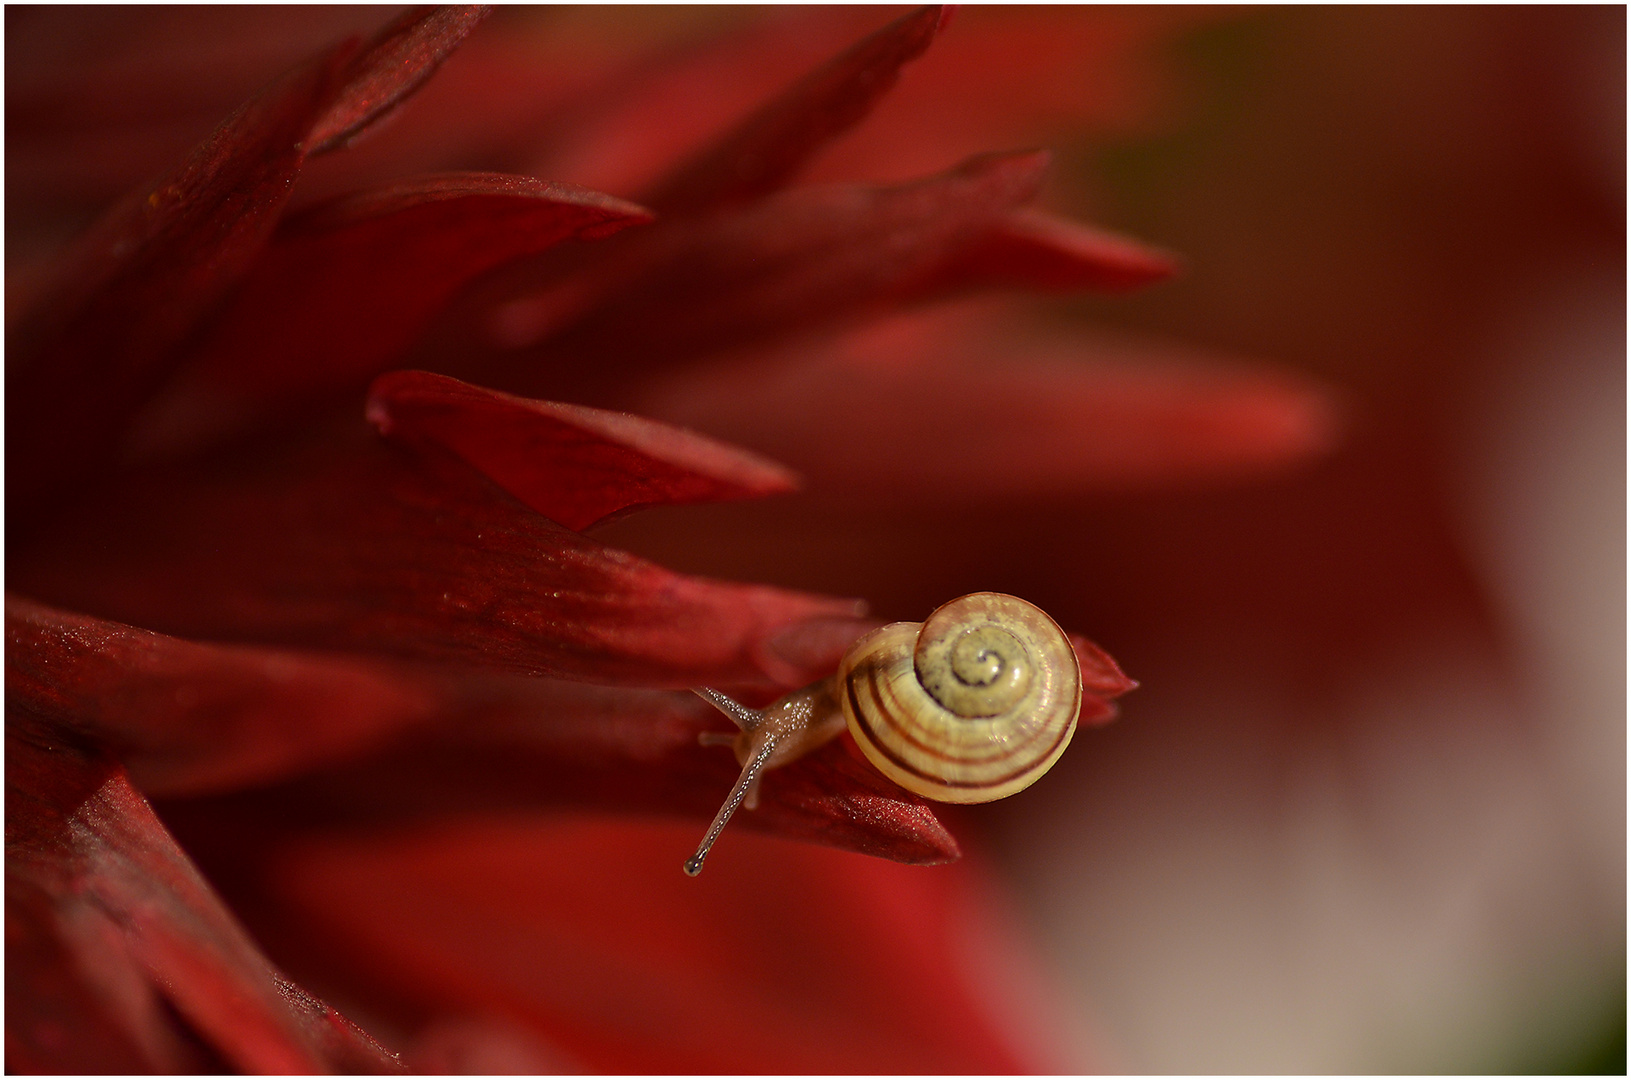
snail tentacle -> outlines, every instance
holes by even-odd
[[[695,877],[719,833],[740,805],[752,811],[758,805],[762,772],[796,759],[835,737],[845,726],[844,716],[834,696],[834,680],[830,677],[789,694],[762,710],[754,710],[711,688],[693,688],[694,692],[733,720],[741,730],[735,735],[706,731],[698,736],[703,746],[731,745],[743,769],[734,787],[720,809],[695,855],[685,863],[686,872]]]
[[[775,742],[765,739],[757,752],[744,767],[730,793],[716,814],[704,838],[693,856],[684,863],[684,872],[690,876],[697,876],[701,872],[705,859],[725,826],[749,793],[750,786],[756,789],[759,776],[774,752]]]
[[[756,729],[763,720],[763,712],[748,707],[717,690],[707,687],[692,688],[695,694],[714,705],[717,709],[732,720],[741,731],[750,732]]]

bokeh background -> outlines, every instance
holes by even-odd
[[[1194,267],[1187,281],[1094,317],[1284,361],[1342,388],[1351,409],[1347,444],[1323,466],[1276,486],[1098,508],[1078,526],[1085,547],[1114,570],[1090,604],[1111,610],[1116,650],[1148,685],[1054,806],[1016,806],[1001,826],[1009,857],[1077,992],[1092,1002],[1139,1069],[1272,1071],[1623,1071],[1625,999],[1624,10],[1465,8],[1266,10],[1199,30],[1178,44],[1197,108],[1166,135],[1087,152],[1115,222],[1185,252]]]
[[[947,816],[1014,920],[1013,939],[968,946],[1035,957],[993,996],[1062,1068],[1143,1072],[1624,1071],[1625,1012],[1625,8],[967,8],[868,124],[830,149],[807,179],[898,179],[946,168],[970,152],[1046,144],[1057,156],[1045,203],[1182,254],[1182,278],[1133,297],[1026,302],[1027,317],[1083,354],[1244,359],[1317,382],[1340,408],[1342,439],[1327,455],[1275,474],[1106,492],[1027,486],[968,505],[859,489],[774,445],[761,445],[810,477],[804,494],[764,503],[660,510],[610,525],[596,535],[683,571],[866,597],[882,618],[915,618],[957,593],[990,588],[1023,594],[1106,647],[1141,684],[1113,726],[1083,734],[1052,775],[1018,799]],[[378,25],[379,9],[276,14],[148,13],[36,24],[8,8],[8,37],[32,33],[27,53],[8,52],[7,310],[27,298],[38,267],[112,198],[164,167],[272,74],[344,30]],[[549,64],[612,71],[611,56],[650,56],[765,26],[781,51],[722,91],[719,121],[893,14],[854,8],[789,37],[797,11],[676,7],[500,11],[393,128],[348,164],[316,163],[302,199],[339,189],[375,155],[403,167],[512,167],[632,195],[641,166],[566,125],[532,162],[487,159],[530,121],[473,117],[418,163],[403,148],[476,81]],[[558,838],[580,881],[620,880],[595,860],[661,858],[635,822],[622,848]],[[608,131],[617,102],[597,111],[518,78],[533,103]],[[757,446],[728,416],[690,415],[670,400],[672,418]],[[272,957],[302,976],[299,951],[265,933]],[[524,860],[538,846],[519,834],[504,851]],[[340,872],[356,871],[365,855],[336,850]],[[776,842],[741,838],[743,858]],[[347,1008],[344,987],[316,986]]]
[[[1625,1002],[1625,29],[1623,8],[1303,8],[1122,14],[1167,23],[1118,58],[1141,77],[1118,80],[1124,95],[1054,124],[1059,169],[1049,201],[1183,254],[1183,279],[1134,297],[1044,305],[1091,340],[1175,341],[1312,375],[1338,395],[1345,419],[1342,446],[1314,466],[1263,482],[1028,501],[978,513],[865,506],[815,490],[828,530],[803,506],[713,508],[628,524],[616,539],[690,568],[865,595],[885,617],[911,618],[958,591],[995,587],[1039,599],[1063,623],[1096,637],[1142,682],[1115,726],[1085,734],[1045,784],[966,818],[1007,876],[1054,981],[1072,1004],[1079,1061],[1136,1072],[1623,1071]],[[936,551],[902,550],[929,514],[944,542]],[[729,524],[754,537],[759,555],[707,539]],[[946,46],[1003,14],[970,8]],[[786,526],[767,551],[767,518]],[[903,98],[931,65],[902,78]]]

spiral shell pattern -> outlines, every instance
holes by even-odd
[[[853,644],[840,663],[837,680],[846,721],[855,741],[873,764],[902,787],[939,802],[976,803],[1003,798],[1030,785],[1058,760],[1074,733],[1082,694],[1080,670],[1070,641],[1048,615],[1024,600],[1003,594],[977,592],[937,608],[924,623],[896,623],[879,628]]]

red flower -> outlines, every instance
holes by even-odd
[[[795,475],[758,455],[615,407],[730,435],[794,462],[820,498],[899,499],[909,508],[1245,471],[1298,459],[1324,444],[1328,421],[1316,394],[1274,377],[1111,362],[1081,365],[1069,342],[1004,307],[923,305],[980,290],[1130,289],[1170,274],[1170,259],[1140,244],[1029,208],[1048,164],[1042,152],[979,155],[923,179],[789,188],[814,153],[861,121],[947,24],[937,8],[889,22],[714,138],[702,136],[810,41],[784,34],[706,47],[631,80],[609,54],[535,79],[554,127],[500,105],[516,87],[515,64],[457,68],[458,107],[430,95],[397,129],[417,142],[323,171],[427,79],[480,21],[480,11],[412,11],[371,38],[329,48],[261,90],[163,180],[118,204],[47,274],[25,275],[7,366],[8,1064],[24,1071],[397,1069],[402,1061],[272,967],[236,920],[243,917],[271,955],[428,1070],[1016,1071],[1048,1064],[995,1020],[989,1005],[991,904],[976,873],[915,871],[741,836],[698,884],[677,869],[736,772],[727,755],[697,745],[718,718],[676,687],[711,684],[766,698],[831,672],[844,646],[874,624],[854,600],[677,574],[583,534],[590,526],[638,508],[790,492]],[[839,741],[771,776],[762,807],[735,826],[920,864],[956,859],[958,846],[927,804],[877,775]],[[419,168],[524,161],[551,146],[563,179],[623,179],[636,202],[531,176]],[[1127,681],[1104,654],[1078,641],[1088,677],[1084,721],[1104,720]],[[673,815],[682,825],[630,828],[561,812]],[[805,15],[828,36],[860,14]],[[57,17],[13,25],[13,48]],[[1000,84],[989,54],[962,63]],[[622,149],[592,151],[623,120]]]

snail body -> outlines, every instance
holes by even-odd
[[[892,623],[863,636],[845,651],[836,674],[790,694],[761,710],[750,709],[711,688],[695,690],[738,724],[739,735],[704,734],[703,745],[732,745],[744,769],[685,871],[694,877],[730,816],[744,803],[753,808],[762,771],[796,759],[848,729],[869,761],[893,781],[916,794],[941,802],[978,803],[1006,797],[1030,785],[1058,760],[1074,733],[1083,693],[1077,656],[1064,632],[1044,612],[1020,598],[995,593],[975,593],[942,605],[922,623]]]

